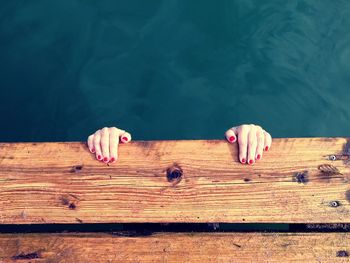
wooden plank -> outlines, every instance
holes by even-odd
[[[207,233],[158,233],[148,236],[134,236],[128,237],[120,232],[115,234],[99,233],[83,233],[77,234],[73,233],[51,234],[0,234],[0,262],[114,262],[252,262],[349,262],[350,244],[350,233],[344,233]]]
[[[54,143],[0,143],[0,224],[75,223],[187,222],[276,223],[350,223],[349,201],[350,196],[348,155],[335,156],[341,160],[326,160],[325,155],[349,153],[349,138],[274,138],[271,150],[264,152],[263,159],[252,165],[242,164],[238,161],[238,144],[232,145],[223,140],[137,141],[119,147],[120,158],[116,164],[108,165],[97,161],[84,142]]]

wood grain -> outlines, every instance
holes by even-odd
[[[350,178],[348,156],[342,154],[349,153],[349,138],[274,138],[271,149],[263,154],[262,159],[252,165],[242,164],[238,161],[238,144],[230,144],[223,140],[136,141],[119,146],[119,158],[116,164],[108,165],[96,160],[94,155],[89,152],[85,142],[11,143],[0,143],[0,224],[85,223],[179,222],[284,223],[350,223]],[[326,160],[325,155],[337,154],[342,156],[338,161]]]
[[[349,262],[350,244],[350,233],[217,233],[156,233],[149,236],[125,236],[121,231],[113,234],[101,233],[82,233],[78,234],[72,233],[50,234],[0,234],[0,262],[82,262],[220,262],[305,262]]]

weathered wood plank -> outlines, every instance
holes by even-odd
[[[349,153],[349,138],[274,138],[270,151],[264,152],[263,159],[252,165],[242,165],[238,160],[238,144],[232,145],[223,140],[136,141],[119,147],[120,156],[117,163],[109,166],[96,160],[88,150],[85,142],[53,143],[0,143],[0,223],[5,224],[57,223],[162,222],[217,222],[248,223],[261,222],[270,223],[350,223],[350,217],[350,176],[347,155],[341,156],[342,160],[326,160],[324,155]],[[168,168],[173,169],[173,173],[167,177]]]
[[[158,233],[148,236],[134,236],[128,237],[121,233],[110,234],[104,233],[84,233],[77,234],[73,233],[51,234],[0,234],[0,262],[115,262],[252,262],[349,262],[350,246],[350,233],[239,233]]]

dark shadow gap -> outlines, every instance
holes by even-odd
[[[170,223],[166,225],[157,223],[138,223],[116,224],[112,223],[108,224],[93,223],[89,224],[85,224],[40,224],[18,225],[7,224],[5,225],[0,225],[0,233],[48,233],[71,232],[114,232],[119,234],[117,235],[125,235],[121,232],[124,232],[127,237],[131,233],[135,233],[135,235],[143,235],[147,233],[162,232],[348,232],[350,229],[350,224],[282,224],[260,223],[233,223],[235,224],[227,223],[214,224],[200,223]]]

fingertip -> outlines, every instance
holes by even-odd
[[[124,143],[128,143],[129,142],[129,138],[128,137],[124,135],[124,136],[121,137],[121,142]]]
[[[123,143],[127,143],[131,141],[131,135],[127,132],[125,132],[121,137],[121,142]]]
[[[230,129],[231,130],[228,130],[225,134],[225,136],[228,142],[232,143],[236,142],[237,138],[234,132]]]

